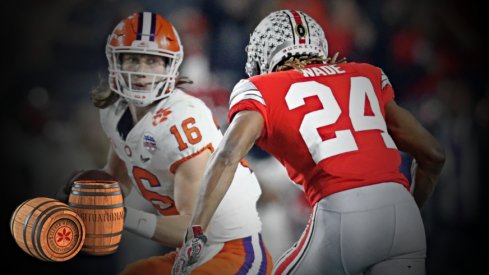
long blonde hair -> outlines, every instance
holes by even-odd
[[[100,84],[90,91],[90,98],[94,106],[98,108],[103,109],[111,105],[119,99],[120,95],[111,90],[109,86],[106,81],[101,79]],[[175,88],[183,89],[182,84],[191,84],[194,82],[187,77],[183,76],[178,76],[176,80]]]

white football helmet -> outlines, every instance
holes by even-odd
[[[271,13],[260,22],[251,35],[249,43],[246,48],[247,56],[247,62],[245,68],[246,72],[250,77],[252,76],[271,72],[279,62],[288,57],[298,55],[304,55],[317,56],[327,58],[328,54],[328,45],[323,30],[315,20],[308,15],[298,10],[279,10]]]
[[[121,21],[109,36],[106,48],[106,53],[109,65],[109,84],[111,89],[138,107],[144,107],[156,101],[167,97],[173,92],[178,74],[178,70],[183,58],[183,48],[179,36],[172,24],[161,16],[157,14],[149,12],[135,13]],[[121,64],[121,53],[144,54],[155,55],[164,57],[167,62],[164,72],[158,73],[149,73],[129,71],[123,71]],[[147,77],[151,83],[150,88],[138,89],[131,83],[133,75]]]

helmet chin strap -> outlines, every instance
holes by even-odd
[[[159,82],[158,82],[156,86],[155,85],[155,90],[157,90],[158,91],[156,97],[159,97],[164,91],[162,90],[166,87],[164,86],[169,87],[165,85],[167,82],[167,80],[163,80]]]
[[[164,89],[168,87],[169,86],[165,85],[167,82],[166,80],[162,80],[158,82],[153,84],[154,89],[148,90],[148,96],[154,95],[155,94],[151,92],[153,91],[157,91],[156,96],[152,97],[152,100],[149,102],[144,102],[144,101],[133,98],[132,97],[134,93],[131,88],[127,85],[127,83],[123,77],[118,78],[123,81],[121,82],[123,83],[119,82],[122,87],[124,97],[126,98],[126,100],[136,107],[140,108],[141,107],[145,107],[152,104],[156,101],[158,101],[160,96],[161,96],[164,91]],[[131,95],[131,97],[126,96],[127,95]]]

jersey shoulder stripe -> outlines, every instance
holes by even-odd
[[[381,75],[382,85],[382,89],[383,89],[388,85],[392,86],[389,79],[386,75],[382,69],[381,70]]]
[[[230,109],[239,102],[243,100],[254,100],[266,106],[266,104],[261,93],[253,83],[247,79],[245,79],[238,82],[233,89],[233,90],[230,97],[229,106]]]

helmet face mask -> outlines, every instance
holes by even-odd
[[[256,75],[266,73],[270,73],[275,67],[279,63],[284,59],[291,56],[302,55],[317,56],[327,58],[328,52],[328,45],[323,30],[316,21],[306,14],[300,11],[292,10],[279,10],[271,13],[260,22],[251,35],[249,43],[246,49],[247,55],[247,62],[245,68],[246,72],[250,77]]]
[[[166,98],[173,92],[178,74],[178,70],[183,58],[183,49],[178,34],[174,28],[169,22],[159,15],[147,12],[136,13],[121,21],[109,36],[106,48],[106,53],[109,65],[109,85],[112,90],[123,97],[128,101],[138,107],[144,107],[158,100]],[[123,55],[154,57],[158,60],[164,60],[163,69],[159,70],[150,70],[128,69],[123,64]],[[134,80],[139,78],[144,78],[144,80]]]

